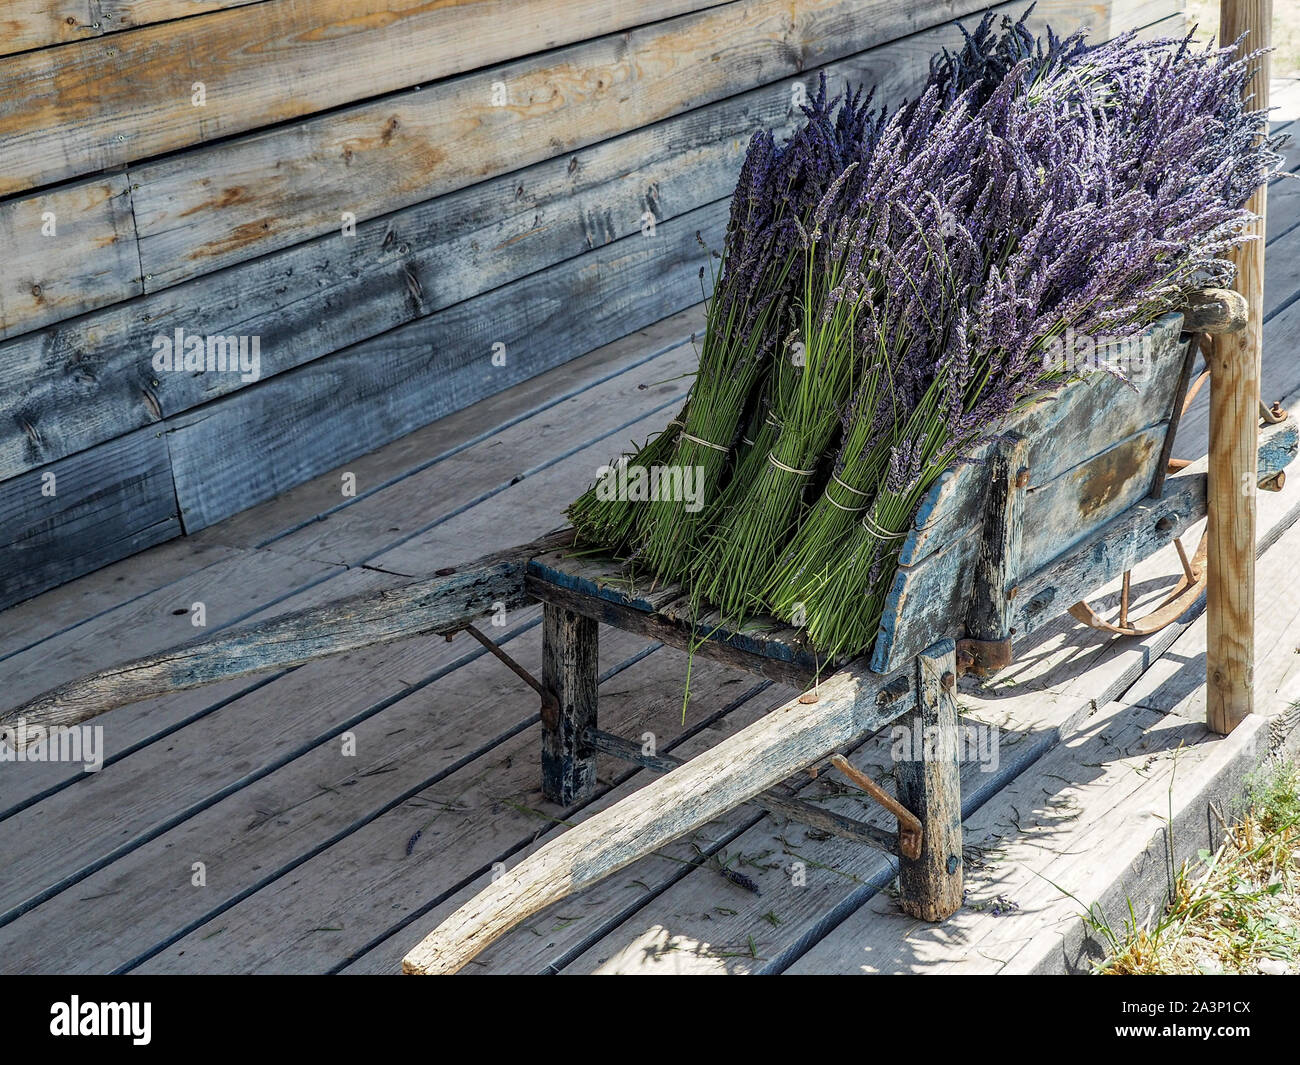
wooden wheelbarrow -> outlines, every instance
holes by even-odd
[[[1144,335],[1144,364],[1132,387],[1109,375],[1095,375],[1020,413],[978,462],[946,472],[925,498],[902,548],[900,564],[871,657],[848,662],[821,662],[800,632],[768,619],[730,628],[720,616],[694,616],[678,588],[637,591],[615,561],[571,556],[572,532],[564,531],[432,577],[242,626],[67,683],[0,717],[0,729],[24,723],[29,743],[45,728],[74,725],[114,707],[200,685],[421,634],[471,633],[540,693],[543,791],[564,806],[591,796],[596,786],[596,755],[608,753],[664,775],[569,830],[503,874],[417,945],[403,961],[408,973],[453,973],[516,923],[748,801],[898,857],[901,905],[918,918],[942,921],[962,903],[961,804],[954,688],[961,673],[990,674],[1011,662],[1012,642],[1073,607],[1077,616],[1101,618],[1080,599],[1170,543],[1206,512],[1207,482],[1204,461],[1170,471],[1170,448],[1190,387],[1198,335],[1241,329],[1245,310],[1239,295],[1215,291],[1155,323]],[[655,754],[598,728],[598,623],[627,629],[805,691],[688,763]],[[781,781],[828,760],[895,815],[897,834],[801,802]],[[533,600],[544,603],[543,675],[535,680],[472,624],[478,617]],[[915,760],[895,763],[896,795],[891,797],[837,754],[840,750],[893,723],[927,742],[905,745]],[[1276,488],[1299,443],[1295,420],[1272,410],[1260,437],[1259,483]],[[1203,566],[1189,560],[1182,578],[1151,624],[1172,621],[1200,595]],[[1136,631],[1125,594],[1115,632]]]

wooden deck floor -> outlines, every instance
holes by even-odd
[[[580,820],[643,784],[644,775],[603,761],[599,796],[578,808],[557,809],[538,790],[536,697],[463,634],[452,642],[423,638],[124,708],[102,717],[105,765],[92,774],[66,763],[0,763],[0,971],[396,973],[403,953],[493,875],[567,823]],[[192,638],[195,603],[204,605],[206,632],[461,562],[561,525],[563,507],[613,454],[663,426],[685,395],[699,310],[687,311],[490,399],[191,538],[167,543],[0,614],[0,685],[10,706],[71,677]],[[864,971],[859,945],[874,944],[876,969],[913,969],[925,954],[899,948],[907,934],[886,891],[892,870],[882,857],[746,807],[533,919],[486,951],[470,971],[534,973]],[[1018,647],[1018,664],[992,689],[962,694],[968,716],[1003,730],[997,773],[971,760],[964,770],[966,811],[999,825],[1008,784],[1103,708],[1128,707],[1143,722],[1194,720],[1198,628],[1188,623],[1140,643],[1105,640],[1065,619]],[[685,725],[680,718],[684,656],[625,633],[602,631],[601,727],[629,736],[653,731],[661,748],[688,758],[790,697],[788,690],[697,660]],[[1275,185],[1269,216],[1265,397],[1300,403],[1300,182]],[[1261,535],[1269,580],[1260,589],[1268,655],[1260,672],[1265,702],[1290,697],[1300,597],[1279,561],[1300,546],[1287,532],[1300,510],[1300,477],[1288,491],[1261,499]],[[531,671],[540,669],[540,611],[526,608],[489,631]],[[827,779],[801,781],[805,795],[858,816],[879,816]],[[888,744],[872,739],[855,752],[857,764],[886,776]],[[1175,451],[1188,458],[1203,452],[1204,416],[1194,414]],[[1152,559],[1134,579],[1151,596],[1173,558]],[[721,865],[743,870],[760,885],[758,896],[719,876]],[[343,496],[344,474],[355,474],[356,496]]]

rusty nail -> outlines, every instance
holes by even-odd
[[[1030,470],[1027,468],[1022,468],[1017,474],[1015,484],[1016,488],[1024,488],[1028,486],[1030,477]]]
[[[955,675],[951,672],[944,672],[941,678],[941,682],[943,687],[948,690],[951,690],[955,687],[956,679]]]
[[[1007,596],[1008,600],[1014,599],[1018,594],[1018,585],[1013,587],[1008,591]]]

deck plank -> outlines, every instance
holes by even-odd
[[[834,924],[871,897],[897,915],[896,903],[875,891],[893,877],[885,858],[834,840],[815,840],[803,829],[766,816],[740,832],[716,833],[727,857],[749,856],[777,868],[737,867],[758,881],[764,894],[758,899],[726,883],[707,867],[672,877],[655,868],[663,859],[648,859],[608,879],[590,903],[594,912],[588,917],[585,894],[558,904],[508,935],[481,957],[486,971],[517,971],[514,958],[521,957],[520,971],[540,971],[553,962],[564,972],[779,972],[821,937],[839,943]],[[968,679],[960,698],[964,721],[1000,727],[1002,767],[1029,764],[1067,737],[1079,733],[1101,706],[1125,692],[1186,628],[1179,625],[1140,642],[1105,638],[1066,617],[1054,627],[1057,635],[1043,634],[1043,648],[1017,664],[1015,681],[980,690]],[[962,770],[966,806],[989,799],[1006,780],[967,763]],[[1272,508],[1262,507],[1261,531],[1265,536],[1291,528],[1300,491],[1285,499],[1270,497]],[[863,745],[853,761],[878,776],[891,764],[888,739],[876,738]],[[1171,558],[1152,558],[1134,574],[1137,587],[1177,565]],[[839,800],[838,811],[888,825],[876,812]],[[583,928],[604,921],[603,936],[584,950]],[[805,860],[806,887],[791,884],[790,863]],[[381,961],[357,962],[364,971],[383,971]],[[538,966],[537,932],[544,932],[546,947]],[[438,923],[432,914],[416,931],[428,931]],[[1270,557],[1274,565],[1286,564],[1281,548]],[[572,932],[563,917],[582,916]],[[750,956],[750,935],[758,957]]]
[[[80,971],[102,971],[122,966],[228,901],[264,875],[356,828],[394,797],[434,780],[462,760],[483,758],[537,718],[536,696],[465,636],[449,644],[437,639],[340,657],[327,670],[306,668],[275,685],[273,715],[262,692],[233,703],[209,721],[186,729],[186,749],[168,752],[165,762],[139,757],[96,780],[96,801],[113,811],[109,843],[135,843],[112,863],[0,930],[0,939],[22,955],[20,944],[36,928],[54,930],[89,897],[104,897],[107,921],[99,935],[76,930],[82,945],[59,941]],[[499,639],[504,632],[507,651],[534,674],[540,668],[540,612],[532,607],[511,618],[507,630],[487,629]],[[250,781],[175,823],[160,818],[220,784],[223,766]],[[644,641],[627,634],[611,634],[602,647],[602,668],[617,669],[643,649]],[[195,890],[190,883],[190,861],[208,864],[208,891]],[[338,725],[356,737],[356,757],[344,756]],[[257,763],[272,763],[283,753],[289,759],[269,773],[252,771]],[[438,834],[433,832],[417,857],[424,861]],[[148,899],[167,899],[162,919]],[[64,807],[91,800],[69,792]],[[20,968],[39,961],[33,953],[14,963]],[[45,811],[62,805],[48,800]]]
[[[384,514],[386,507],[401,504],[412,522],[423,508],[426,535],[470,505],[505,489],[514,475],[504,476],[493,460],[521,472],[543,472],[552,452],[550,439],[540,443],[532,422],[545,417],[563,424],[580,408],[582,429],[573,444],[596,441],[591,467],[621,445],[622,434],[603,442],[628,417],[664,402],[656,390],[638,385],[681,374],[676,362],[662,372],[657,365],[694,321],[695,315],[675,316],[661,328],[652,328],[459,414],[449,426],[428,428],[357,465],[360,494],[322,523],[311,518],[329,514],[322,502],[340,498],[338,473],[324,475],[291,498],[268,504],[250,518],[236,518],[231,535],[180,541],[193,549],[164,545],[156,573],[151,551],[38,597],[5,614],[16,619],[12,631],[6,626],[4,676],[15,679],[14,702],[82,673],[174,644],[196,635],[187,618],[170,613],[199,600],[207,603],[208,629],[313,603],[360,587],[342,568],[295,553],[287,534],[300,525],[309,530],[337,521],[352,530],[353,554],[338,561],[357,566],[401,540],[400,528]],[[165,729],[247,687],[249,682],[234,682],[120,710],[102,720],[114,751],[148,740],[149,729]],[[59,763],[38,763],[0,778],[0,800],[7,807],[77,773]],[[504,525],[484,541],[446,539],[430,568],[471,559],[485,551],[510,546],[515,527]],[[620,402],[591,407],[582,398],[593,387]],[[378,495],[366,491],[367,474],[397,490]],[[84,588],[94,609],[85,619],[75,617]],[[401,485],[413,475],[425,478],[419,492],[403,492]],[[454,476],[443,475],[442,462],[463,459]],[[260,539],[272,541],[270,552],[249,555]],[[319,583],[322,589],[297,599],[292,596]],[[500,427],[501,436],[483,431],[483,426]]]
[[[407,802],[355,832],[253,898],[206,923],[135,970],[146,973],[189,971],[329,971],[363,950],[384,930],[529,844],[537,834],[568,814],[541,797],[539,763],[540,725],[534,725],[420,793],[424,802]],[[681,730],[679,693],[684,661],[664,662],[658,651],[607,682],[602,691],[602,713],[611,730],[634,734],[649,730],[667,740]],[[756,688],[754,680],[711,664],[697,670],[700,697],[712,706]],[[618,766],[602,756],[598,776],[606,782]],[[363,871],[358,877],[337,875],[342,868]],[[405,853],[417,832],[421,834],[411,855]],[[338,929],[329,935],[314,931],[321,928]],[[431,819],[430,804],[441,813]]]

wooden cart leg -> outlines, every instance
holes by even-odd
[[[542,685],[554,698],[543,703],[542,790],[547,799],[565,806],[590,797],[596,786],[596,752],[582,750],[581,739],[585,729],[597,727],[598,675],[598,622],[547,602],[544,606]]]
[[[900,858],[901,905],[908,914],[930,921],[942,921],[960,907],[963,893],[960,770],[958,755],[955,691],[956,669],[955,643],[947,638],[917,656],[917,705],[899,721],[909,731],[906,753],[916,760],[901,760],[894,766],[899,800],[922,821],[922,847],[919,859]]]

